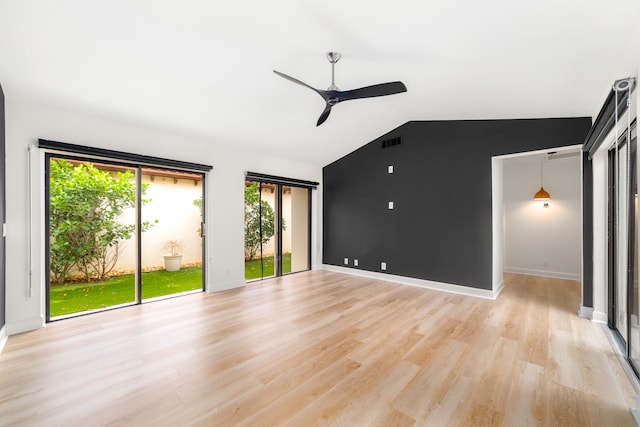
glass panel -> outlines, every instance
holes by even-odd
[[[201,217],[203,175],[198,174],[158,169],[142,168],[141,236],[142,242],[141,248],[142,296],[143,300],[194,291],[203,290],[202,271],[203,240],[201,233]]]
[[[114,164],[83,162],[75,160],[51,157],[49,161],[49,276],[49,318],[53,319],[79,313],[135,303],[136,299],[135,274],[135,234],[136,170]]]
[[[617,214],[615,219],[616,223],[616,241],[617,245],[616,256],[616,289],[615,326],[626,342],[628,342],[627,329],[627,276],[628,254],[628,200],[627,177],[627,166],[628,144],[619,147],[618,161],[616,166],[618,171],[616,184],[617,190]]]
[[[245,280],[251,280],[276,276],[309,269],[309,189],[276,184],[245,181]],[[281,218],[281,226],[277,225]]]
[[[282,186],[283,236],[282,250],[283,254],[282,270],[283,274],[302,271],[309,270],[309,189],[296,187]]]
[[[640,296],[638,278],[638,262],[639,258],[638,247],[638,191],[637,168],[637,152],[636,139],[634,138],[631,144],[631,168],[630,172],[631,182],[631,198],[632,208],[630,213],[631,217],[630,226],[631,247],[632,252],[629,259],[632,264],[632,273],[630,278],[632,284],[629,296],[631,303],[629,308],[630,312],[630,324],[631,330],[629,335],[630,357],[637,370],[640,366],[640,330],[639,319],[640,313],[639,308]]]
[[[275,185],[249,181],[245,181],[245,280],[251,280],[260,279],[274,275],[274,253],[276,248],[275,233],[275,211],[274,207],[275,201]]]
[[[261,240],[261,249],[260,253],[262,266],[262,278],[272,277],[276,275],[275,256],[277,252],[277,248],[278,228],[276,227],[277,219],[277,208],[276,210],[277,200],[276,185],[268,183],[260,183],[260,204],[261,226],[260,230]]]

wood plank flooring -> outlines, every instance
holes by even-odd
[[[506,288],[496,301],[492,301],[317,270],[252,284],[241,289],[213,294],[198,294],[53,323],[40,330],[10,337],[0,359],[0,425],[8,426],[444,426],[635,426],[630,409],[634,404],[634,393],[600,325],[577,316],[580,290],[579,282],[506,274]]]

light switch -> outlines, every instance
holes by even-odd
[[[394,170],[394,166],[393,165],[389,165],[388,168],[388,172],[389,174],[393,174]]]
[[[390,201],[389,203],[388,201],[388,209],[394,209],[394,202]]]

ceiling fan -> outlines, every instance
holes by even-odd
[[[327,52],[327,58],[331,64],[332,70],[332,79],[331,84],[327,90],[317,89],[299,80],[280,72],[273,70],[274,73],[288,80],[308,88],[319,94],[325,100],[326,105],[317,122],[317,127],[325,122],[329,115],[332,107],[340,102],[356,99],[366,98],[390,95],[408,91],[406,86],[400,81],[377,84],[356,89],[341,91],[335,84],[334,78],[335,76],[335,65],[341,57],[341,54],[336,52]]]

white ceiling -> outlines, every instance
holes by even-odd
[[[157,129],[210,139],[214,143],[256,148],[281,156],[324,165],[410,120],[513,118],[591,116],[609,84],[612,62],[620,55],[621,43],[640,22],[640,3],[636,0],[465,0],[325,1],[279,0],[261,1],[163,0],[0,0],[0,81],[8,97],[20,97],[62,108]],[[317,94],[272,74],[273,68],[323,89],[330,84],[330,67],[324,53],[331,50],[344,54],[336,69],[336,82],[343,90],[398,79],[405,83],[409,92],[393,96],[345,102],[335,107],[326,123],[316,129],[315,123],[325,104]]]

